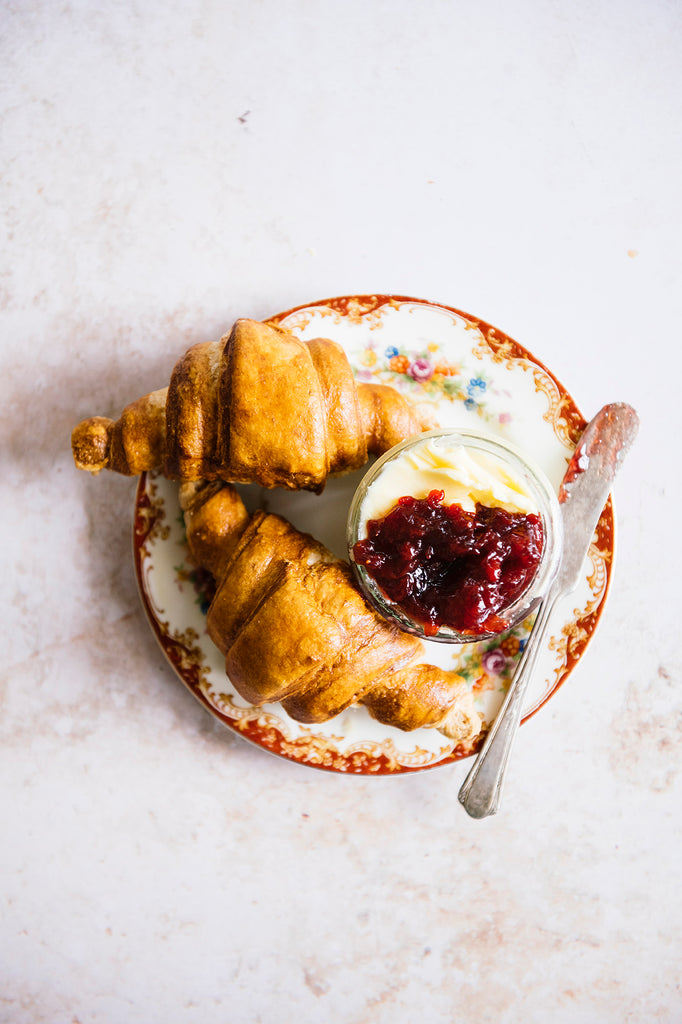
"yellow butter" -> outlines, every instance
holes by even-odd
[[[457,444],[447,437],[425,439],[422,444],[413,446],[386,465],[368,490],[362,505],[361,518],[364,522],[385,516],[394,506],[400,496],[409,495],[416,498],[424,498],[433,490],[443,490],[445,504],[458,504],[468,511],[474,511],[477,503],[490,507],[501,507],[510,512],[538,513],[537,505],[521,478],[513,474],[501,460],[489,454]]]

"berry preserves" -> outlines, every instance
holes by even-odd
[[[475,512],[466,511],[458,504],[444,505],[444,491],[433,490],[425,499],[403,496],[385,517],[367,521],[367,538],[354,544],[353,553],[356,563],[364,567],[390,601],[394,603],[430,637],[444,625],[464,635],[503,631],[509,624],[502,613],[522,595],[533,579],[541,558],[544,540],[540,515],[509,512],[502,508],[477,504]]]

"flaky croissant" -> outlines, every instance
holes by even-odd
[[[234,487],[216,483],[204,485],[184,484],[180,492],[191,556],[216,577],[217,589],[208,612],[207,626],[210,637],[225,657],[227,674],[240,695],[256,706],[278,700],[293,719],[313,724],[329,720],[353,704],[362,703],[378,721],[408,731],[425,726],[435,727],[457,742],[471,741],[481,731],[481,720],[465,682],[459,675],[416,661],[425,652],[421,642],[373,612],[353,583],[349,565],[335,559],[325,547],[278,516],[259,511],[250,517]]]
[[[153,392],[128,405],[117,421],[98,416],[82,421],[72,432],[72,451],[77,468],[96,473],[105,468],[133,476],[150,469],[162,468],[168,477],[184,481],[221,479],[227,481],[321,491],[329,474],[343,473],[362,467],[370,454],[380,454],[404,439],[436,424],[390,386],[355,381],[342,346],[325,338],[304,343],[283,329],[243,318],[219,342],[196,344],[175,365],[168,388]]]

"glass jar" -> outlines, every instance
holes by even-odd
[[[562,548],[562,523],[559,503],[555,492],[542,470],[514,446],[502,439],[469,429],[438,429],[417,435],[396,446],[379,458],[364,476],[352,500],[347,525],[347,541],[350,560],[358,584],[367,601],[384,617],[395,622],[403,630],[427,640],[458,644],[484,640],[513,628],[536,610],[557,571]],[[434,479],[441,479],[430,472],[430,463],[424,476],[411,462],[405,474],[406,458],[423,460],[425,451],[428,458],[459,459],[483,466],[482,473],[497,487],[505,480],[511,480],[518,488],[519,501],[540,517],[543,531],[543,548],[534,574],[524,590],[511,604],[496,611],[496,626],[502,619],[502,628],[482,629],[477,632],[441,625],[435,634],[428,633],[426,625],[414,620],[397,604],[389,599],[365,567],[354,560],[354,549],[357,542],[367,537],[367,519],[383,517],[405,494],[419,499],[427,497]],[[448,475],[456,493],[458,468],[454,464]],[[379,516],[370,511],[377,508],[377,495],[380,495],[379,507],[386,506]],[[492,499],[491,504],[505,506],[501,500]],[[457,503],[446,496],[443,503]]]

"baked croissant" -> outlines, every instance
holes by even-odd
[[[168,388],[153,392],[128,405],[117,421],[98,416],[83,421],[72,432],[72,450],[77,467],[97,474],[104,467],[129,476],[160,467],[172,480],[223,480],[321,492],[328,475],[343,473],[362,467],[370,454],[380,454],[404,439],[436,425],[390,386],[356,382],[342,346],[325,338],[304,343],[284,329],[241,318],[219,342],[195,344],[175,365]]]
[[[456,742],[470,741],[481,731],[481,720],[464,680],[458,674],[416,661],[424,652],[423,643],[372,611],[354,584],[349,564],[339,561],[322,545],[278,515],[258,511],[250,517],[234,487],[215,483],[203,485],[184,484],[180,491],[192,559],[212,573],[218,585],[207,616],[207,632],[225,657],[227,674],[240,695],[256,706],[279,701],[291,717],[305,723],[325,722],[353,704],[363,703],[376,720],[407,731],[433,725]]]

